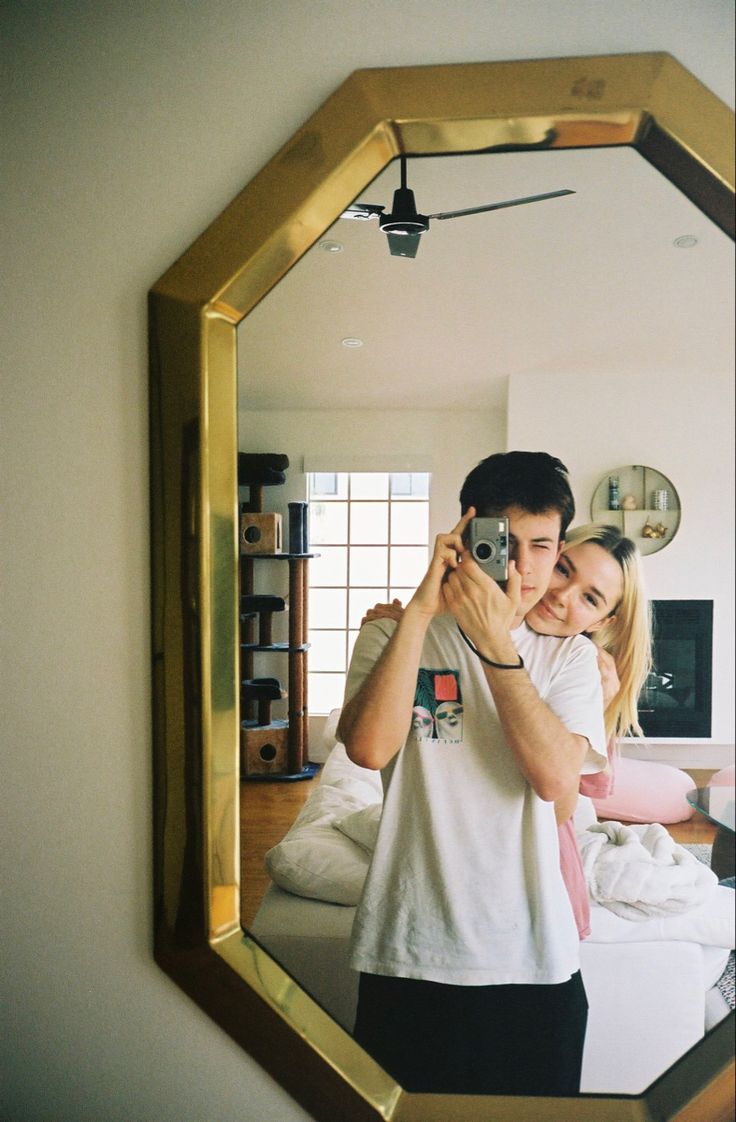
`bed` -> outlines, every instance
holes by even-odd
[[[640,1093],[730,1010],[719,984],[734,944],[733,889],[714,885],[705,901],[679,914],[634,922],[600,906],[591,906],[591,936],[581,944],[581,967],[590,1006],[581,1087],[584,1092]],[[348,967],[349,939],[354,912],[367,869],[382,799],[380,776],[350,763],[341,744],[333,744],[318,782],[285,838],[267,854],[266,863],[272,880],[249,931],[347,1031],[352,1031],[357,999],[358,976]],[[581,798],[575,822],[580,831],[588,829],[596,814],[589,800]]]

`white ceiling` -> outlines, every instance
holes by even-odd
[[[338,220],[324,237],[341,242],[344,251],[331,254],[315,245],[243,323],[239,331],[240,408],[249,409],[369,409],[504,408],[507,377],[524,373],[608,373],[669,371],[677,379],[733,366],[733,242],[631,148],[614,148],[409,159],[408,178],[420,213],[447,211],[569,187],[575,195],[431,224],[414,259],[392,257],[378,223]],[[390,208],[400,171],[396,160],[358,198]],[[348,350],[340,342],[348,336],[363,339],[363,347]],[[677,248],[674,240],[687,235],[698,239],[692,248]]]

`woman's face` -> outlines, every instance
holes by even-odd
[[[623,574],[619,563],[601,546],[593,542],[584,542],[565,549],[557,561],[547,591],[526,616],[526,620],[533,629],[541,634],[564,637],[598,630],[618,605],[623,592]]]

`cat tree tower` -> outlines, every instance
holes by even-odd
[[[308,762],[308,716],[307,693],[308,651],[308,568],[309,558],[306,524],[306,503],[289,503],[289,550],[283,551],[282,514],[263,511],[263,488],[285,484],[289,460],[284,454],[256,454],[238,453],[238,485],[249,487],[249,501],[240,506],[240,623],[241,779],[310,779],[318,768]],[[288,599],[276,594],[256,593],[256,567],[264,561],[288,564]],[[269,654],[287,658],[288,687],[285,692],[278,677],[254,677],[258,657]],[[276,643],[273,638],[274,617],[288,610],[288,641]],[[273,702],[287,699],[287,719],[272,718]]]

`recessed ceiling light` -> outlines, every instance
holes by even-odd
[[[355,337],[347,337],[342,339],[342,345],[347,348],[358,348],[363,346],[363,340],[359,338]]]
[[[337,241],[329,239],[323,239],[318,244],[319,248],[328,253],[337,253],[342,252],[344,248],[343,244]]]
[[[692,235],[684,235],[675,238],[673,244],[679,248],[691,248],[698,244],[698,238]]]

